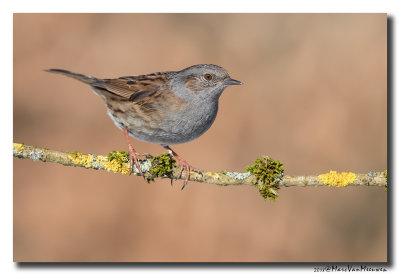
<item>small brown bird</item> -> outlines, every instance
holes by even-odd
[[[193,65],[180,71],[159,72],[145,75],[128,76],[112,79],[101,79],[60,69],[49,69],[48,72],[57,73],[76,79],[90,85],[93,91],[104,100],[109,115],[117,127],[123,130],[128,144],[131,173],[134,164],[143,176],[143,173],[138,162],[138,157],[129,140],[129,135],[139,140],[152,143],[156,143],[171,151],[180,166],[178,177],[181,177],[182,171],[186,168],[186,177],[182,189],[186,186],[189,179],[191,166],[173,150],[168,145],[185,143],[197,138],[207,131],[215,120],[218,110],[218,100],[224,89],[230,85],[239,85],[243,82],[232,79],[224,68],[210,64]]]

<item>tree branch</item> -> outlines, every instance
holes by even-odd
[[[126,156],[126,152],[121,151],[117,152],[115,151],[106,156],[90,154],[83,154],[79,152],[58,151],[45,148],[30,146],[19,143],[13,143],[13,156],[22,159],[29,159],[37,161],[50,162],[61,164],[65,166],[84,167],[82,168],[111,171],[115,173],[129,174],[129,164]],[[342,181],[341,174],[330,173],[322,175],[298,176],[283,176],[278,185],[287,187],[294,186],[298,187],[331,185],[336,186],[377,186],[384,187],[387,185],[386,172],[370,172],[367,174],[360,174],[346,173],[350,175],[354,175],[352,179],[344,184],[334,184],[335,181]],[[257,177],[249,172],[244,173],[236,172],[205,172],[199,173],[195,171],[190,171],[190,181],[203,182],[222,186],[233,185],[245,185],[252,186],[257,185],[258,180]],[[147,156],[146,159],[139,161],[146,178],[151,180],[158,177],[163,178],[172,178],[176,179],[179,171],[179,167],[172,167],[170,173],[166,172],[162,169],[163,173],[153,172],[161,170],[152,170],[156,165],[160,165],[159,161],[155,162],[153,156]],[[135,167],[133,174],[138,175],[138,171]],[[156,157],[166,156],[165,154]],[[184,177],[185,171],[182,176]]]

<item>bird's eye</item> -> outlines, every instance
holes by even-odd
[[[204,75],[204,78],[208,81],[212,80],[213,76],[213,75],[207,73],[207,74]]]

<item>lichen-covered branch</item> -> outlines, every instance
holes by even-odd
[[[387,187],[386,172],[370,172],[367,174],[343,173],[339,174],[333,171],[326,174],[306,176],[283,176],[283,166],[280,162],[264,156],[262,159],[257,159],[253,165],[247,167],[247,172],[243,173],[237,172],[205,172],[199,173],[195,171],[190,172],[190,181],[203,182],[222,186],[233,185],[246,185],[258,187],[260,192],[264,198],[272,199],[276,199],[277,194],[276,190],[283,186],[285,187],[296,186],[300,187],[313,186],[322,186],[327,185],[340,187],[341,186],[376,186]],[[90,154],[83,154],[79,152],[58,151],[45,148],[41,148],[18,143],[13,143],[13,156],[22,159],[29,159],[38,161],[58,163],[67,166],[81,167],[91,169],[111,171],[116,173],[129,174],[128,154],[123,151],[114,151],[105,156]],[[170,153],[166,153],[155,157],[147,156],[139,162],[145,177],[148,181],[153,180],[158,177],[163,178],[172,178],[176,179],[179,171]],[[132,173],[138,175],[136,167]],[[182,177],[186,176],[184,170]]]

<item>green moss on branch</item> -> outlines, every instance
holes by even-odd
[[[279,161],[271,158],[267,156],[262,156],[262,158],[257,158],[254,163],[246,168],[246,170],[255,176],[257,180],[254,184],[258,189],[261,195],[265,200],[267,199],[275,201],[278,196],[279,184],[282,180],[284,171],[284,165]]]

